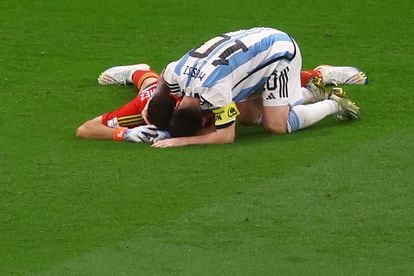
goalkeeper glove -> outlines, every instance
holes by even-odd
[[[119,141],[123,140],[125,141],[138,143],[143,142],[157,142],[155,141],[166,139],[171,137],[168,131],[161,131],[157,129],[154,125],[144,125],[130,129],[124,128],[117,128],[114,134],[114,139]]]

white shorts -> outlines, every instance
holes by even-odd
[[[293,105],[298,102],[302,101],[301,83],[300,76],[301,78],[302,58],[298,45],[294,42],[296,49],[296,54],[290,62],[287,60],[281,60],[275,63],[273,67],[273,72],[267,81],[262,94],[263,106],[278,106]]]

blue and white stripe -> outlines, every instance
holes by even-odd
[[[293,59],[296,53],[295,44],[289,35],[285,33],[274,29],[262,27],[228,33],[222,36],[222,41],[217,45],[212,43],[219,41],[219,36],[203,44],[202,48],[194,49],[185,54],[181,59],[168,65],[163,75],[168,84],[178,84],[182,92],[189,87],[214,105],[220,106],[227,103],[232,100],[237,102],[257,91],[263,88],[268,76],[275,70],[278,61],[282,60],[286,63]],[[226,53],[233,46],[240,46],[236,43],[242,43],[248,50],[238,48],[230,53],[226,60],[229,64],[214,64],[214,60],[221,60],[219,56]],[[200,50],[212,45],[216,46],[208,55],[200,57],[195,57],[191,55],[192,51]],[[204,76],[203,78],[188,73],[188,68],[194,68]]]

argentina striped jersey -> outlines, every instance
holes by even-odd
[[[294,57],[296,53],[295,44],[289,35],[279,30],[263,27],[259,27],[224,34],[211,39],[200,46],[189,51],[179,60],[169,64],[164,71],[163,75],[172,92],[193,97],[199,97],[202,107],[210,109],[226,106],[233,101],[238,102],[255,92],[262,90],[271,74],[279,68],[284,68]]]

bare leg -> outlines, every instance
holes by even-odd
[[[282,134],[287,132],[287,124],[289,113],[289,106],[264,106],[263,109],[263,125],[267,133],[268,132],[274,134]]]

